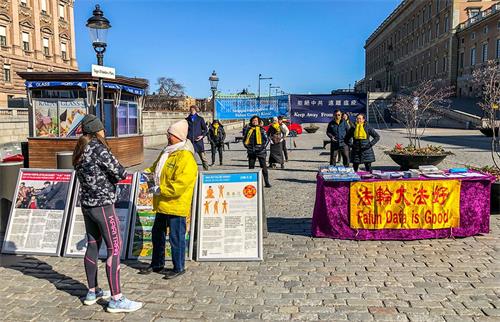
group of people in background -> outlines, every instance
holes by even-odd
[[[342,157],[342,164],[347,167],[352,163],[355,171],[358,171],[360,164],[364,164],[366,171],[370,172],[372,169],[372,163],[375,162],[375,154],[372,147],[380,140],[380,136],[366,121],[365,114],[358,114],[356,118],[356,122],[352,124],[347,114],[340,111],[336,110],[332,121],[328,124],[326,133],[330,140],[330,165],[336,165]]]

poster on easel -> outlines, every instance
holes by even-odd
[[[246,170],[244,171],[213,171],[200,173],[198,198],[199,206],[197,216],[197,260],[202,261],[261,261],[263,257],[263,202],[261,174],[260,170]]]
[[[121,260],[126,258],[130,224],[131,222],[131,216],[135,194],[136,174],[128,174],[126,178],[118,182],[116,191],[117,199],[115,206],[115,211],[119,222],[121,241],[122,239]],[[75,183],[75,191],[73,205],[70,218],[67,237],[64,252],[64,256],[71,257],[83,257],[87,248],[87,239],[84,220],[79,195],[79,183]],[[105,243],[103,242],[99,250],[99,258],[107,258],[107,252]]]
[[[136,186],[136,206],[133,212],[128,255],[129,259],[146,260],[152,258],[152,252],[153,248],[152,241],[152,230],[156,215],[156,213],[153,209],[153,195],[149,190],[152,185],[149,179],[146,175],[139,173]],[[193,241],[195,222],[197,187],[198,185],[196,181],[194,188],[191,210],[191,216],[186,217],[186,259],[191,261],[193,252]],[[167,226],[166,235],[165,256],[166,260],[171,258],[171,251],[169,241],[169,229]]]
[[[59,256],[62,246],[64,231],[74,181],[74,170],[24,169],[20,169],[14,198],[15,202],[12,206],[2,249],[2,253],[21,254],[33,254]]]

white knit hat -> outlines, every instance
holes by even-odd
[[[167,132],[172,135],[173,135],[183,141],[187,139],[188,132],[188,128],[189,126],[187,121],[185,120],[181,120],[179,121],[174,123],[169,127]]]

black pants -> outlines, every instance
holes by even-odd
[[[371,162],[367,163],[364,163],[366,171],[371,172],[372,168],[371,170]],[[359,168],[360,163],[353,163],[354,172],[355,171],[357,172]]]
[[[218,151],[220,164],[221,166],[223,162],[223,143],[216,144],[212,143],[211,144],[211,150],[212,160],[212,164],[215,164],[216,154]]]
[[[288,153],[286,143],[286,139],[283,139],[282,144],[282,149],[285,161],[287,162],[288,160]]]
[[[265,154],[261,155],[251,154],[249,152],[248,157],[249,165],[249,169],[254,169],[255,167],[256,160],[258,159],[260,167],[262,168],[262,171],[264,179],[265,184],[268,185],[269,183],[268,170],[266,162],[266,156]]]
[[[333,143],[334,142],[330,143],[330,165],[336,165],[337,161],[337,158],[340,154],[342,157],[343,165],[346,167],[350,166],[349,165],[349,146],[346,145],[338,147],[335,147]]]

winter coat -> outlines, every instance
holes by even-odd
[[[192,143],[196,153],[204,152],[204,140],[202,139],[196,142],[196,138],[199,136],[205,137],[208,133],[208,129],[205,122],[204,118],[195,113],[194,122],[190,114],[186,119],[189,125],[188,134],[188,138]]]
[[[191,215],[191,207],[194,187],[198,174],[198,167],[194,157],[194,151],[192,145],[188,142],[185,146],[176,151],[172,152],[169,156],[163,167],[160,178],[160,195],[153,195],[153,210],[159,213],[185,217]],[[161,153],[158,158],[151,167],[144,171],[154,173],[161,156]]]
[[[327,136],[330,138],[331,142],[331,147],[334,149],[339,149],[339,148],[344,146],[345,144],[344,140],[346,135],[350,128],[348,124],[345,120],[341,120],[339,124],[336,123],[334,119],[332,121],[328,123],[327,130]]]
[[[226,135],[225,132],[224,128],[222,124],[220,124],[217,132],[217,136],[213,133],[215,133],[215,129],[213,125],[210,125],[210,127],[208,133],[208,137],[211,144],[217,145],[221,145],[224,143]]]
[[[107,147],[103,145],[100,141],[94,138],[86,146],[82,155],[79,163],[75,166],[76,174],[80,184],[80,196],[81,204],[86,207],[100,207],[116,203],[116,186],[119,181],[125,179],[127,174],[125,169],[118,161]]]
[[[280,132],[279,132],[274,128],[272,124],[268,127],[267,135],[269,139],[271,145],[277,144],[281,143],[281,142],[283,138],[283,134],[280,127]]]
[[[349,129],[345,138],[345,143],[351,147],[351,162],[360,164],[364,163],[368,163],[375,162],[375,156],[374,152],[372,148],[380,139],[379,135],[372,127],[365,123],[364,128],[367,135],[367,139],[360,140],[354,139],[355,125]],[[370,142],[370,137],[374,138]]]
[[[247,153],[248,155],[264,157],[266,156],[266,147],[268,142],[268,138],[265,131],[263,127],[258,127],[261,133],[262,140],[261,144],[257,144],[256,140],[256,136],[255,132],[251,135],[250,141],[248,145],[246,144],[245,143],[247,136],[248,131],[254,127],[250,126],[249,126],[243,134],[243,143],[246,149],[247,149]]]

